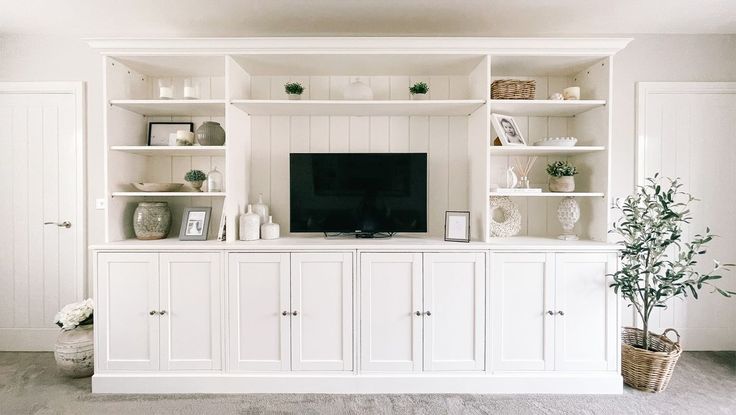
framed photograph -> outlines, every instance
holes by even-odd
[[[502,145],[517,146],[525,146],[526,143],[517,124],[512,116],[497,114],[491,114],[491,120]]]
[[[202,241],[207,240],[207,238],[211,213],[211,207],[194,207],[192,208],[185,208],[182,219],[179,237],[179,240],[186,241]]]
[[[169,140],[170,134],[175,133],[179,130],[185,130],[190,132],[194,132],[193,123],[191,122],[150,122],[148,132],[148,146],[169,146]]]
[[[470,242],[470,211],[446,211],[445,216],[445,234],[444,241],[461,242]]]

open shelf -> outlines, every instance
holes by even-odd
[[[490,196],[498,196],[521,197],[587,197],[603,197],[605,193],[593,192],[572,192],[568,193],[558,192],[549,192],[525,193],[507,193],[495,191],[494,192],[490,192]]]
[[[111,100],[110,105],[128,110],[142,115],[151,116],[224,116],[225,112],[225,100]]]
[[[571,155],[595,152],[605,150],[605,146],[576,146],[570,147],[548,146],[491,146],[490,151],[492,156],[535,156],[558,155]]]
[[[349,115],[358,116],[381,115],[408,115],[449,116],[470,115],[484,104],[486,100],[427,100],[423,101],[405,100],[386,100],[364,101],[334,100],[233,100],[232,104],[252,115]]]
[[[112,195],[114,197],[225,197],[226,193],[224,192],[113,192]]]
[[[491,112],[507,115],[518,116],[542,116],[563,117],[576,115],[606,105],[606,100],[570,100],[566,101],[562,100],[491,100]]]
[[[225,156],[225,146],[111,146],[111,150],[146,156],[208,156],[212,157],[221,156]]]

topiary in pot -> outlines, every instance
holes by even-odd
[[[427,94],[429,90],[428,84],[424,82],[418,82],[408,88],[410,93],[411,93],[412,99],[422,100],[427,98]]]
[[[633,307],[642,323],[644,329],[624,328],[622,350],[622,373],[626,383],[636,388],[653,392],[665,390],[680,354],[679,340],[675,343],[666,338],[666,333],[675,329],[668,329],[661,335],[655,335],[649,332],[649,322],[654,310],[667,307],[667,302],[671,299],[691,296],[697,300],[699,290],[707,286],[712,287],[714,291],[728,298],[736,293],[715,287],[712,282],[722,278],[721,272],[730,268],[734,264],[721,264],[717,261],[707,268],[699,264],[698,258],[706,254],[706,245],[715,238],[708,227],[703,234],[695,234],[689,242],[683,241],[684,228],[692,219],[689,205],[697,199],[681,190],[683,185],[676,179],[660,180],[656,174],[634,193],[615,205],[621,216],[613,225],[613,230],[622,237],[621,267],[613,276],[612,288],[629,302],[628,306]]]
[[[186,173],[184,177],[185,181],[189,182],[191,187],[200,192],[204,181],[207,177],[205,173],[200,170],[191,170]]]
[[[574,175],[578,173],[576,167],[566,161],[556,161],[556,162],[548,164],[546,171],[550,177],[549,184],[549,190],[552,192],[574,192],[575,186]]]

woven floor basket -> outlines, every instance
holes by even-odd
[[[536,82],[533,80],[527,81],[508,79],[500,80],[494,81],[491,85],[491,99],[523,99],[530,100],[535,98]]]
[[[680,337],[676,330],[669,328],[660,335],[650,334],[650,349],[655,351],[649,351],[634,347],[642,343],[644,332],[638,328],[624,327],[622,334],[622,373],[625,383],[637,389],[650,392],[660,392],[666,388],[671,378],[675,365],[681,354],[682,350],[679,344]],[[671,331],[678,337],[675,343],[665,336]]]

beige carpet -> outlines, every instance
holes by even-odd
[[[70,380],[57,375],[52,353],[28,353],[0,352],[0,415],[43,414],[97,415],[150,414],[204,415],[211,414],[496,414],[736,414],[736,352],[697,352],[685,353],[679,362],[669,389],[662,394],[650,394],[628,389],[620,396],[500,395],[91,395],[89,379]]]

